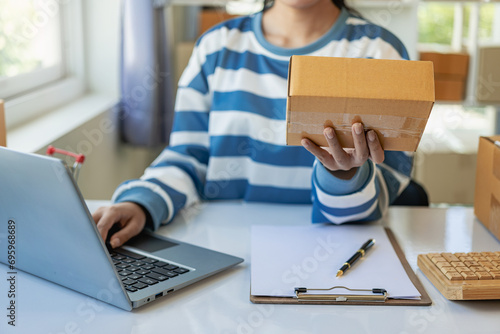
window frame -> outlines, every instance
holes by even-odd
[[[13,77],[4,78],[0,79],[0,89],[5,96],[7,98],[25,94],[29,91],[60,79],[64,77],[65,75],[63,62],[52,66],[34,70],[30,72],[20,74]]]

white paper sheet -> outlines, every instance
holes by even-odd
[[[319,288],[329,288],[335,286],[345,286],[350,288],[361,289],[383,288],[387,290],[389,298],[420,299],[420,294],[408,277],[387,236],[382,226],[349,225],[265,226],[258,225],[252,226],[251,243],[251,295],[259,296],[294,297],[294,287]],[[336,278],[337,270],[370,238],[376,239],[375,245],[366,253],[365,257],[358,260],[343,276]],[[351,293],[347,291],[335,291],[331,293]]]

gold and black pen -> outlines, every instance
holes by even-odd
[[[338,271],[336,277],[339,277],[343,275],[345,271],[349,269],[359,258],[364,256],[367,251],[375,244],[375,239],[369,239],[369,240],[365,242],[355,254],[348,259]]]

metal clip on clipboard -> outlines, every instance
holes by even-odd
[[[326,289],[310,289],[303,287],[296,287],[295,290],[296,298],[300,301],[335,301],[340,302],[355,301],[378,302],[385,302],[387,298],[387,290],[379,288],[367,289],[351,289],[344,286],[336,286]],[[357,295],[355,294],[308,294],[307,291],[330,291],[336,289],[345,289],[349,291],[360,291],[371,292],[372,294]]]
[[[75,161],[71,169],[74,178],[76,182],[78,181],[79,171],[80,173],[81,166],[85,160],[85,156],[82,154],[78,154],[60,149],[58,149],[50,145],[49,145],[45,153],[49,156],[53,156],[55,152],[56,153],[64,155],[74,157]]]

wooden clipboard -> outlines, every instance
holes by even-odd
[[[385,305],[392,306],[390,305],[399,306],[430,306],[432,301],[418,278],[408,263],[394,235],[390,229],[386,227],[384,229],[393,247],[409,278],[421,295],[421,299],[417,300],[411,299],[388,299],[384,302],[356,301],[327,301],[323,300],[319,301],[300,301],[296,298],[292,297],[284,297],[258,296],[250,295],[250,302],[258,304],[302,304],[325,305]]]

